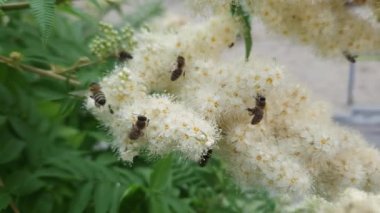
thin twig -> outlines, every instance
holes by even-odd
[[[58,70],[54,72],[57,74],[59,74],[72,72],[84,67],[90,66],[95,64],[99,62],[95,61],[89,61],[87,62],[77,62],[75,63],[71,66],[66,69]]]
[[[20,213],[19,209],[17,207],[13,201],[11,201],[10,205],[14,213]],[[3,181],[1,177],[0,178],[0,187],[4,187],[5,186]]]
[[[0,10],[6,11],[17,10],[27,9],[30,8],[30,3],[28,2],[17,2],[13,3],[0,4]],[[54,3],[59,4],[66,2],[63,0],[58,0]]]
[[[18,63],[14,63],[12,60],[12,59],[2,56],[0,56],[0,62],[17,69],[38,74],[39,75],[48,77],[53,78],[59,80],[66,81],[71,84],[74,85],[80,85],[80,82],[76,80],[62,76],[62,75],[57,74],[50,70],[46,70],[35,67],[29,65]]]
[[[1,5],[0,6],[0,10],[7,11],[14,10],[18,10],[30,8],[30,4],[27,2],[18,2],[16,3],[9,3]]]

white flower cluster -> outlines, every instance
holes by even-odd
[[[348,213],[346,212],[355,213],[362,213],[366,212],[371,213],[380,213],[380,195],[376,195],[371,193],[367,193],[353,188],[348,188],[336,198],[330,202],[322,198],[314,196],[307,199],[302,202],[295,204],[287,206],[285,204],[284,212],[305,212],[328,213]]]
[[[341,54],[343,50],[354,54],[358,53],[375,52],[380,49],[380,27],[372,22],[371,16],[366,18],[354,13],[349,5],[366,5],[372,9],[373,16],[379,23],[380,19],[380,0],[352,0],[354,1],[346,0],[222,0],[218,1],[214,0],[196,0],[191,2],[197,12],[204,14],[206,9],[218,13],[224,13],[228,10],[231,3],[240,2],[249,13],[260,18],[268,28],[282,35],[290,37],[304,44],[311,45],[321,53],[326,55]]]
[[[352,188],[345,190],[343,194],[339,198],[336,202],[332,203],[326,203],[320,208],[319,212],[336,213],[343,213],[348,212],[357,213],[370,212],[375,213],[380,212],[380,195],[375,195],[370,193],[366,193],[362,191]]]
[[[247,62],[233,58],[227,60],[221,56],[235,40],[239,27],[233,18],[227,15],[214,16],[206,22],[195,24],[190,23],[168,32],[143,32],[139,35],[138,46],[133,54],[133,59],[125,66],[118,67],[99,83],[107,99],[105,106],[96,107],[92,98],[88,98],[87,107],[112,133],[116,141],[116,146],[122,159],[132,162],[133,158],[143,149],[153,156],[158,156],[171,152],[179,152],[189,159],[197,161],[210,149],[221,155],[226,164],[228,170],[243,187],[248,188],[262,186],[274,194],[286,194],[293,198],[299,198],[313,193],[331,198],[349,187],[355,187],[368,191],[380,192],[380,155],[378,150],[372,148],[357,134],[338,126],[330,119],[331,115],[324,103],[312,102],[308,91],[285,77],[280,67],[253,58]],[[253,108],[257,104],[254,98],[259,95],[264,96],[266,105],[263,111],[264,118],[254,125],[251,124],[255,116],[248,113],[247,108]],[[173,71],[181,68],[178,79],[172,80]],[[179,57],[185,59],[180,67]],[[139,116],[145,116],[146,120],[139,120]],[[114,109],[112,114],[108,108]]]

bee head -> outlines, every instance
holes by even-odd
[[[133,59],[133,57],[129,52],[125,51],[120,51],[119,54],[119,60],[124,61],[128,59]]]
[[[138,121],[146,121],[147,119],[147,117],[143,115],[138,115]]]
[[[185,58],[182,56],[178,56],[177,59],[177,63],[180,65],[184,65],[185,63]]]
[[[256,98],[255,98],[258,105],[265,105],[266,99],[263,95],[259,94],[257,94]]]
[[[90,87],[89,85],[90,91],[95,92],[100,90],[101,88],[99,84],[95,82],[91,82],[93,83],[90,83]]]

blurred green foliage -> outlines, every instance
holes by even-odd
[[[15,66],[0,63],[0,207],[1,212],[60,212],[204,212],[273,212],[276,208],[275,202],[263,191],[244,193],[240,192],[223,169],[216,156],[205,168],[201,168],[195,163],[185,161],[175,154],[154,161],[148,160],[142,156],[138,157],[132,166],[123,164],[112,150],[107,142],[112,140],[94,118],[83,109],[81,99],[68,95],[72,90],[85,89],[88,82],[96,81],[113,68],[116,62],[111,59],[75,70],[75,75],[82,84],[74,87],[66,82],[21,71]],[[97,32],[97,24],[108,11],[115,9],[114,4],[104,6],[97,1],[92,0],[88,14],[84,12],[85,5],[80,9],[74,6],[68,1],[54,6],[56,11],[51,25],[42,15],[41,20],[33,18],[36,12],[32,9],[13,10],[5,11],[0,21],[0,56],[6,56],[15,51],[21,53],[21,58],[17,62],[48,70],[53,66],[69,67],[81,58],[86,57],[95,62],[97,57],[91,55],[88,45]],[[130,26],[138,27],[151,17],[159,14],[163,7],[156,1],[149,1],[145,7],[142,5],[136,9],[146,8],[148,10],[131,20]],[[41,24],[51,28],[50,34],[41,37]],[[138,12],[134,11],[119,18],[123,20]],[[4,22],[4,14],[8,21]]]

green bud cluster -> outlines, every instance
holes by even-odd
[[[116,54],[120,51],[132,51],[137,44],[134,38],[134,32],[132,28],[128,25],[124,26],[120,30],[116,30],[113,26],[107,23],[99,22],[99,28],[100,34],[93,39],[90,43],[89,47],[91,52],[95,55],[100,59],[104,59],[108,57]]]

